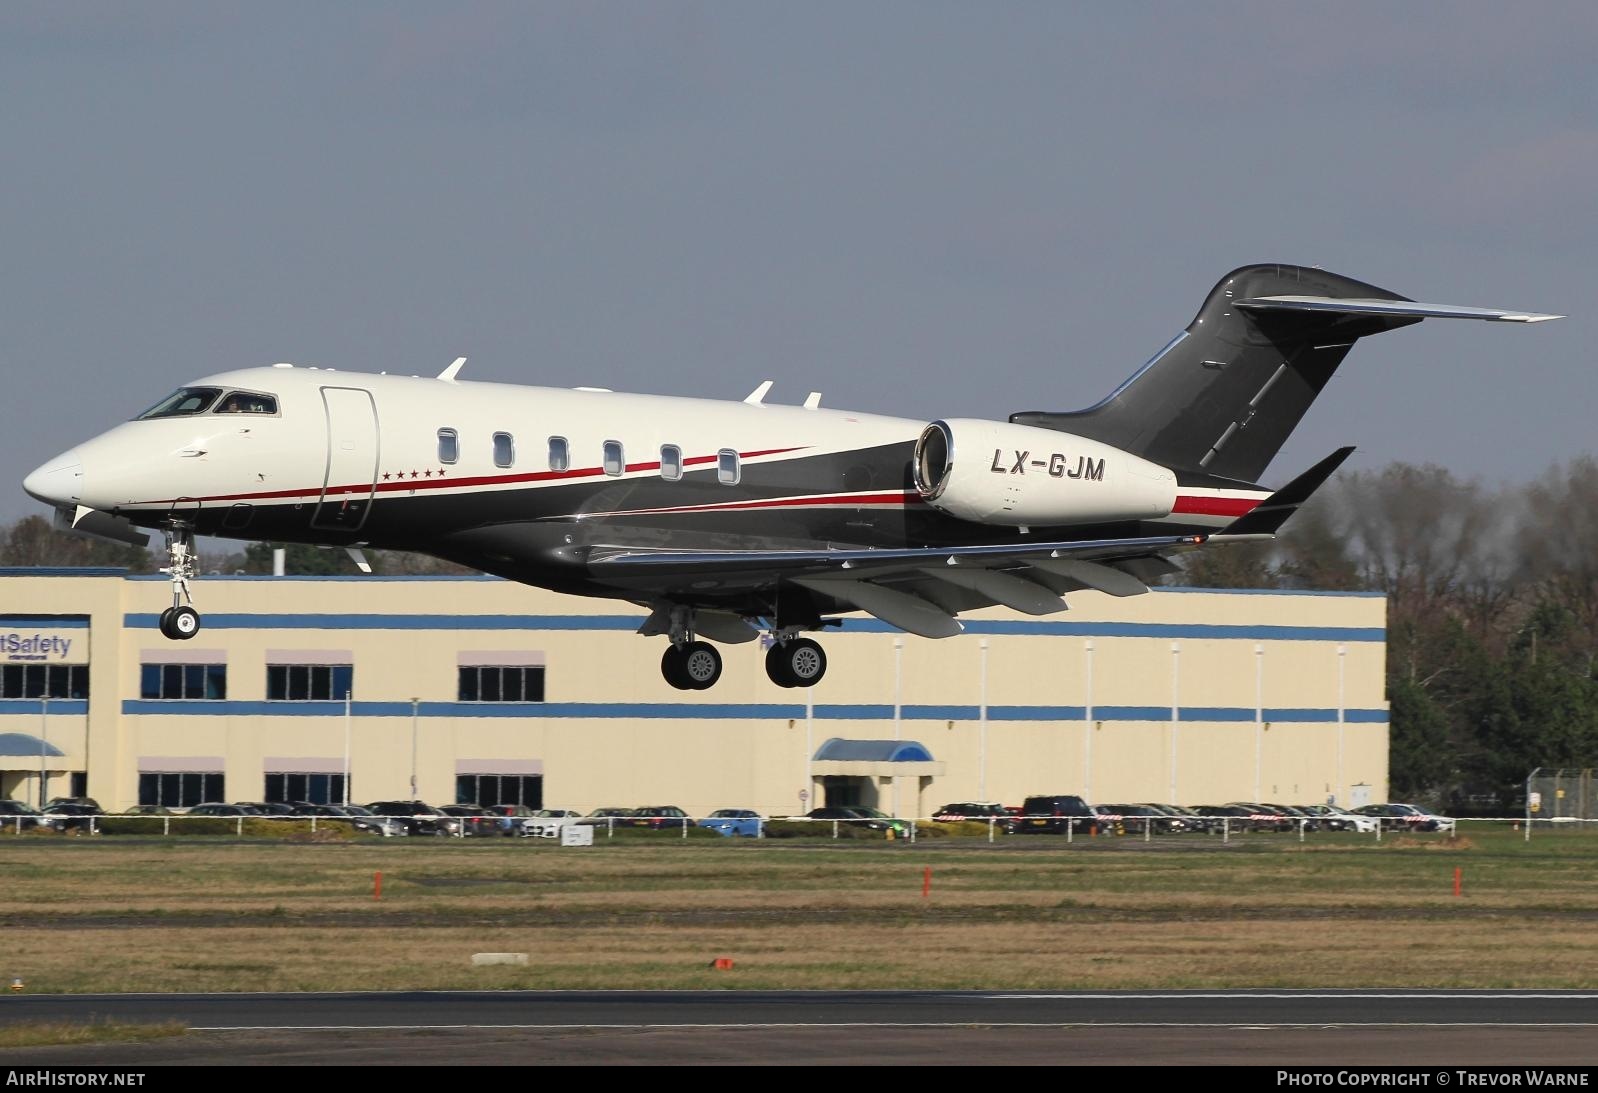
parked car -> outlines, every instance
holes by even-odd
[[[1276,811],[1285,815],[1294,823],[1291,830],[1297,831],[1301,828],[1307,832],[1313,832],[1321,829],[1322,825],[1317,818],[1297,807],[1273,803],[1266,803],[1262,807]]]
[[[581,824],[604,828],[627,826],[627,820],[634,815],[634,810],[629,808],[605,807],[596,809],[575,821]]]
[[[629,819],[630,826],[658,829],[680,829],[692,826],[692,820],[682,808],[674,806],[645,806],[633,810],[633,815]]]
[[[932,819],[938,822],[952,822],[973,821],[987,823],[991,821],[997,829],[1008,833],[1014,828],[1014,816],[1006,806],[992,802],[959,802],[944,805],[933,814]]]
[[[1443,831],[1453,833],[1456,825],[1454,819],[1436,815],[1412,804],[1402,803],[1387,803],[1362,806],[1353,810],[1357,814],[1373,817],[1379,820],[1385,830],[1403,830],[1433,832]]]
[[[1014,833],[1086,833],[1098,823],[1098,818],[1091,806],[1079,795],[1039,795],[1026,797]]]
[[[230,817],[252,817],[261,815],[253,807],[236,803],[204,802],[193,806],[187,810],[186,815],[195,816]]]
[[[886,831],[892,826],[882,819],[864,814],[854,807],[836,806],[818,806],[805,814],[805,818],[813,820],[834,821],[871,830]]]
[[[1220,832],[1220,825],[1214,818],[1202,816],[1191,809],[1183,806],[1147,802],[1143,805],[1167,816],[1180,820],[1182,824],[1182,831],[1188,833]]]
[[[86,796],[66,796],[64,797],[53,797],[45,804],[45,809],[55,805],[79,805],[86,806],[92,809],[94,815],[105,815],[102,807],[96,799]]]
[[[1252,830],[1282,833],[1296,831],[1296,820],[1284,811],[1272,806],[1264,805],[1256,802],[1229,802],[1230,806],[1246,810],[1253,825]]]
[[[556,809],[539,809],[533,811],[532,815],[523,821],[520,833],[525,836],[555,838],[559,837],[561,829],[571,824],[585,821],[584,815],[574,810]]]
[[[449,836],[459,834],[461,827],[461,821],[445,813],[436,807],[420,801],[380,801],[367,804],[366,808],[376,815],[393,817],[405,825],[409,835]]]
[[[759,837],[764,819],[759,812],[747,809],[719,809],[712,812],[710,816],[698,821],[698,826],[714,830],[725,836]]]
[[[1245,832],[1266,829],[1261,827],[1262,821],[1254,809],[1250,807],[1237,805],[1198,805],[1191,810],[1203,817],[1210,818],[1214,824],[1213,830],[1229,833]]]
[[[1188,830],[1186,821],[1152,806],[1139,804],[1112,804],[1101,807],[1116,816],[1126,834],[1143,834],[1147,831],[1157,834],[1175,834]]]
[[[294,817],[311,817],[349,823],[354,830],[386,837],[401,836],[409,834],[397,818],[374,815],[359,806],[301,803],[292,807]]]
[[[457,818],[461,824],[461,832],[464,836],[475,837],[498,836],[500,833],[499,816],[486,807],[474,804],[455,804],[440,806],[440,811],[446,815]]]
[[[502,803],[484,806],[497,817],[497,826],[500,834],[504,836],[516,836],[524,834],[526,820],[534,816],[534,811],[526,805]]]
[[[256,814],[268,818],[288,818],[294,816],[294,805],[282,802],[234,802],[240,806],[253,809]]]
[[[165,816],[173,814],[172,810],[160,805],[146,804],[131,806],[124,810],[123,815],[136,816]]]
[[[0,799],[0,831],[14,832],[39,828],[58,830],[57,821],[52,820],[33,807],[11,799]]]
[[[103,814],[98,806],[75,803],[48,804],[42,811],[44,816],[52,819],[51,826],[60,831],[96,831],[94,819]]]
[[[1329,831],[1352,831],[1362,833],[1374,833],[1379,822],[1376,818],[1362,815],[1324,804],[1314,804],[1298,806],[1301,811],[1315,818],[1323,829]]]

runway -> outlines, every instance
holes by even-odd
[[[0,1025],[63,1021],[182,1022],[188,1035],[140,1044],[13,1049],[4,1053],[9,1064],[154,1065],[426,1065],[430,1064],[589,1065],[903,1065],[1238,1064],[1261,1065],[1588,1065],[1598,1060],[1598,991],[1247,990],[1122,992],[639,992],[415,992],[411,993],[8,996],[0,999]]]

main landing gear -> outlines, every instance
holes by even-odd
[[[175,521],[165,533],[165,541],[169,562],[161,571],[169,575],[172,587],[173,605],[162,612],[159,621],[159,629],[165,637],[175,640],[188,640],[200,631],[201,621],[198,612],[184,601],[192,601],[189,588],[195,569],[192,527]]]
[[[675,688],[683,690],[704,690],[714,685],[720,678],[723,666],[722,656],[714,646],[695,637],[693,608],[678,605],[671,610],[670,631],[671,643],[662,656],[661,669],[664,679]],[[797,636],[795,628],[780,630],[773,628],[772,641],[765,658],[766,673],[773,683],[786,688],[808,687],[818,683],[825,674],[828,661],[820,645],[813,640]]]

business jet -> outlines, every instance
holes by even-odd
[[[1353,451],[1343,447],[1274,492],[1256,482],[1357,339],[1437,317],[1532,323],[1560,316],[1422,303],[1320,269],[1262,263],[1222,277],[1190,325],[1099,404],[1080,411],[1013,413],[1006,421],[947,418],[929,422],[822,408],[815,392],[798,407],[768,404],[769,380],[740,402],[462,381],[460,358],[434,377],[358,374],[286,364],[224,372],[191,381],[143,413],[49,461],[25,477],[25,491],[56,508],[59,526],[124,542],[148,542],[139,527],[163,532],[172,601],[158,624],[168,639],[190,639],[202,626],[191,595],[195,535],[342,547],[366,570],[365,547],[425,553],[533,586],[630,601],[648,611],[638,633],[668,637],[661,673],[677,689],[708,689],[723,670],[717,645],[767,638],[766,673],[780,687],[813,686],[827,670],[822,646],[806,635],[840,623],[839,614],[861,610],[907,632],[939,639],[961,632],[960,613],[997,604],[1034,616],[1065,610],[1064,596],[1087,588],[1121,598],[1146,592],[1182,552],[1207,544],[1270,538]]]

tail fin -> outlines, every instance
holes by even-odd
[[[1343,447],[1322,460],[1223,529],[1210,537],[1211,541],[1247,538],[1272,538],[1292,515],[1297,512],[1354,451],[1354,447]]]
[[[1558,317],[1502,310],[1422,304],[1368,284],[1313,268],[1262,263],[1232,271],[1213,288],[1190,326],[1099,405],[1078,412],[1016,412],[1011,422],[1064,431],[1102,441],[1173,468],[1193,470],[1244,481],[1257,481],[1358,338],[1414,324],[1429,316],[1529,322]]]

